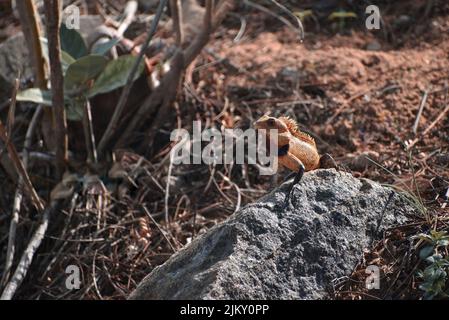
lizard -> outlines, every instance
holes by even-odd
[[[287,205],[291,195],[294,186],[302,179],[304,172],[317,169],[320,165],[320,156],[317,149],[315,141],[310,135],[300,130],[295,120],[284,116],[278,118],[265,115],[254,123],[255,129],[263,129],[267,130],[265,133],[267,139],[276,139],[274,142],[278,149],[278,161],[280,165],[296,173],[294,180],[288,190],[285,204]],[[277,137],[270,137],[269,132],[270,129],[277,129]]]

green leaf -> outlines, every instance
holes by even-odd
[[[424,275],[422,271],[420,270],[419,269],[416,273],[416,276],[419,278],[424,278]]]
[[[432,243],[433,241],[432,237],[429,235],[421,233],[421,234],[411,237],[415,239],[418,238],[421,240]]]
[[[433,250],[434,250],[434,246],[430,245],[422,248],[419,253],[419,257],[424,260],[425,259],[432,254]]]
[[[440,246],[445,247],[449,245],[449,240],[445,239],[441,239],[437,241],[437,245]]]
[[[65,75],[70,65],[76,61],[74,58],[64,51],[61,51],[61,63],[62,67],[63,75]]]
[[[70,64],[71,64],[76,61],[75,60],[71,55],[64,51],[61,51],[61,62],[63,73],[64,75]],[[42,49],[44,57],[48,64],[49,64],[48,42],[49,41],[45,38],[41,37],[40,39],[42,47]]]
[[[32,89],[28,89],[18,92],[18,93],[16,97],[17,101],[24,101],[33,102],[37,104],[40,104],[48,106],[52,106],[52,94],[50,91],[38,89],[39,88],[30,88]]]
[[[138,58],[131,55],[124,55],[115,60],[110,61],[104,70],[95,82],[88,95],[88,97],[92,97],[96,95],[114,90],[125,85],[127,81],[130,72],[137,59]],[[142,61],[135,76],[133,80],[134,81],[138,78],[142,72],[144,68],[144,63]]]
[[[120,39],[118,38],[114,38],[106,42],[96,45],[92,48],[92,52],[93,54],[104,55],[108,53],[112,48],[120,42]]]
[[[105,68],[108,62],[108,61],[105,57],[97,55],[88,55],[77,60],[68,67],[64,80],[64,88],[69,96],[71,91],[78,90],[82,90],[89,80],[95,79]]]
[[[76,59],[78,59],[84,56],[88,53],[86,45],[81,35],[78,31],[74,29],[69,29],[63,22],[61,25],[60,33],[61,45],[61,49],[66,52],[71,56]]]
[[[85,100],[83,99],[73,99],[67,104],[66,111],[66,115],[68,120],[73,121],[81,121],[83,118],[84,110],[84,106]]]

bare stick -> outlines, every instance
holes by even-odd
[[[176,43],[178,47],[182,47],[181,46],[184,40],[182,39],[184,38],[182,26],[183,19],[182,12],[181,0],[170,0],[170,6],[173,24],[173,28],[175,35],[176,39]]]
[[[65,170],[68,159],[68,149],[67,126],[64,104],[63,79],[60,56],[61,52],[59,33],[60,27],[60,0],[49,0],[44,2],[45,11],[47,22],[47,31],[49,50],[51,76],[52,98],[53,113],[55,122],[56,159],[56,170],[58,179],[61,178]]]
[[[449,111],[449,106],[448,104],[445,108],[433,122],[423,131],[419,138],[414,139],[409,145],[408,144],[407,150],[409,150],[416,145],[416,144],[420,139],[428,134],[438,123]]]
[[[15,119],[16,101],[16,97],[19,87],[19,79],[16,79],[14,84],[12,98],[11,96],[10,108],[8,113],[7,126],[7,131],[8,137],[12,137],[12,130],[14,125]]]
[[[172,172],[173,162],[174,153],[170,152],[170,156],[169,159],[170,159],[168,171],[167,178],[165,193],[164,201],[165,213],[165,222],[167,227],[169,227],[169,222],[170,224],[169,217],[169,208],[168,210],[169,195],[170,181]]]
[[[244,0],[244,3],[249,6],[261,11],[276,18],[284,24],[296,32],[299,30],[299,35],[300,41],[302,41],[304,37],[304,30],[300,19],[290,12],[286,7],[275,1],[270,1],[280,8],[296,21],[297,21],[298,27],[299,28],[296,27],[289,21],[283,17],[276,13],[259,4],[249,0]]]
[[[129,138],[136,128],[140,127],[143,122],[151,116],[155,117],[154,124],[161,119],[157,117],[157,110],[163,105],[169,105],[176,97],[176,91],[184,65],[183,55],[181,50],[177,50],[177,51],[171,62],[170,70],[163,78],[160,86],[147,97],[136,113],[128,124],[126,128],[119,138],[115,145],[115,148],[119,148],[124,147]]]
[[[206,5],[203,24],[203,30],[195,38],[191,45],[186,49],[185,54],[185,61],[184,63],[186,67],[196,58],[204,47],[208,42],[210,38],[212,31],[213,7],[213,0],[206,0]]]
[[[211,1],[206,1],[206,10],[204,18],[204,24],[202,32],[198,34],[189,47],[185,50],[184,55],[184,66],[186,67],[191,64],[196,57],[197,57],[208,42],[212,33],[216,30],[228,13],[234,5],[234,0],[221,0],[217,5],[213,6]]]
[[[174,253],[176,250],[173,246],[170,241],[167,237],[165,233],[148,210],[143,204],[142,207],[144,210],[146,214],[155,225],[157,227],[161,234],[167,242]]]
[[[39,16],[32,0],[22,0],[20,1],[16,1],[16,4],[23,32],[30,55],[36,78],[36,84],[39,88],[44,89],[46,88],[45,59],[43,58],[41,42],[40,40],[41,34]]]
[[[5,267],[0,283],[0,288],[5,283],[9,275],[9,272],[11,268],[14,256],[15,248],[15,238],[19,215],[22,198],[22,194],[23,180],[19,177],[18,185],[15,196],[13,204],[12,217],[11,219],[8,237],[8,242],[6,258]],[[15,111],[16,107],[16,97],[19,86],[19,79],[16,79],[11,99],[10,108],[8,113],[7,128],[7,132],[8,140],[12,135],[12,130],[14,122]]]
[[[118,36],[122,37],[127,29],[134,19],[138,8],[138,2],[136,1],[128,1],[124,10],[124,17],[121,22],[117,30]]]
[[[55,202],[52,206],[46,209],[43,214],[41,223],[33,235],[25,251],[22,256],[18,265],[14,273],[9,282],[6,286],[0,298],[0,300],[11,300],[13,297],[16,291],[21,284],[26,275],[35,253],[39,247],[44,237],[47,230],[51,212],[56,206]]]
[[[212,13],[212,0],[206,1],[206,11],[204,19],[204,26],[202,31],[197,35],[188,48],[183,51],[178,50],[171,62],[170,70],[163,78],[160,85],[144,102],[140,107],[127,125],[125,130],[116,143],[115,147],[123,147],[134,131],[141,126],[143,122],[151,116],[155,117],[153,123],[159,123],[163,114],[171,104],[176,97],[177,90],[179,82],[186,67],[199,55],[201,51],[208,42],[210,35],[220,24],[234,4],[234,0],[221,0],[215,7],[215,13]]]
[[[85,141],[88,157],[89,162],[93,164],[97,164],[97,153],[93,128],[92,117],[90,102],[86,99],[84,102],[83,126],[84,131]]]
[[[288,9],[283,5],[277,1],[275,0],[269,0],[286,13],[293,19],[297,22],[298,26],[299,33],[299,37],[300,41],[303,41],[304,37],[304,29],[301,20],[296,16]]]
[[[127,82],[125,86],[122,91],[119,101],[116,107],[113,115],[109,123],[107,128],[100,141],[97,149],[100,156],[102,156],[111,139],[117,128],[118,122],[121,116],[129,95],[132,87],[133,81],[139,66],[148,47],[155,33],[160,19],[163,11],[166,5],[168,0],[161,0],[159,3],[156,14],[149,29],[147,37],[143,46],[142,46],[136,61],[131,70],[128,77]]]
[[[1,285],[5,284],[9,276],[13,261],[15,252],[15,240],[17,227],[19,220],[19,214],[21,209],[21,205],[23,196],[22,190],[23,186],[23,179],[19,177],[18,187],[17,187],[14,200],[11,220],[9,229],[8,242],[5,266],[2,278],[0,283]],[[42,106],[39,106],[34,113],[26,133],[23,152],[22,160],[25,170],[27,170],[29,157],[29,151],[32,141],[32,137],[34,133],[43,110]]]
[[[18,174],[24,182],[25,186],[28,190],[30,198],[38,210],[42,211],[44,210],[44,206],[43,202],[38,195],[32,184],[27,172],[24,167],[24,165],[21,160],[14,146],[11,142],[7,134],[7,131],[2,122],[0,120],[0,139],[4,141],[9,156],[15,167]]]
[[[424,93],[422,98],[421,101],[420,105],[412,130],[415,135],[417,134],[418,124],[419,126],[419,121],[421,117],[423,110],[427,100],[430,89],[427,89]]]

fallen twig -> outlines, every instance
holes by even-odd
[[[412,130],[415,135],[417,134],[417,130],[422,113],[428,97],[429,91],[430,93],[430,88],[425,91],[421,100],[420,106],[414,123],[413,128]]]
[[[298,26],[299,34],[299,38],[301,42],[303,41],[304,37],[304,29],[301,20],[282,4],[275,0],[268,0],[273,3],[282,10],[286,13],[293,19],[297,22]]]
[[[98,162],[94,131],[93,128],[92,115],[90,103],[87,99],[84,103],[83,124],[84,133],[86,146],[88,157],[88,159],[91,164],[95,164]]]
[[[407,147],[407,150],[410,150],[412,148],[436,126],[444,117],[449,111],[449,103],[445,108],[429,126],[421,133],[419,137],[415,138]]]
[[[18,265],[11,279],[6,286],[0,298],[0,300],[11,300],[16,292],[16,291],[21,284],[26,275],[35,253],[39,247],[44,237],[47,230],[50,217],[51,213],[55,208],[57,203],[55,201],[50,207],[45,210],[42,216],[42,220],[39,226],[33,235],[25,251],[22,256]]]
[[[23,163],[20,158],[15,147],[11,142],[8,136],[7,131],[2,122],[0,120],[0,139],[4,142],[10,158],[14,165],[19,176],[23,181],[25,186],[29,193],[29,195],[33,203],[39,211],[44,211],[44,204],[42,200],[41,200],[33,186],[31,181],[25,168]]]
[[[9,276],[9,272],[12,266],[13,261],[15,252],[15,240],[17,227],[19,220],[19,214],[21,209],[22,197],[23,180],[20,175],[19,179],[18,186],[16,190],[10,224],[8,238],[8,242],[5,266],[2,278],[0,284],[3,286],[6,282]],[[27,170],[29,157],[29,151],[31,144],[33,135],[43,110],[42,106],[39,106],[36,110],[32,118],[26,133],[23,151],[22,160],[25,170]]]
[[[248,0],[244,0],[244,3],[249,6],[261,11],[272,16],[276,18],[284,24],[296,32],[299,30],[299,38],[301,42],[304,38],[304,29],[301,20],[297,17],[289,10],[284,6],[274,0],[268,0],[285,12],[291,17],[298,23],[298,28],[295,27],[290,21],[261,5],[252,1]]]
[[[146,214],[155,225],[161,234],[167,242],[174,253],[176,250],[171,243],[171,242],[167,237],[165,233],[148,210],[143,204],[142,207],[144,211]]]

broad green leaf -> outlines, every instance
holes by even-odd
[[[64,75],[66,74],[67,70],[71,64],[75,62],[76,60],[67,53],[65,51],[61,51],[61,62],[63,74]]]
[[[114,38],[106,42],[96,45],[92,48],[92,54],[104,55],[108,53],[112,48],[120,42],[120,39],[118,38]]]
[[[64,80],[64,88],[67,92],[65,93],[69,94],[74,91],[82,89],[83,86],[87,84],[88,81],[96,78],[105,68],[108,62],[108,61],[105,57],[97,55],[88,55],[77,60],[68,67]]]
[[[445,239],[441,239],[437,241],[437,245],[440,246],[441,246],[445,247],[449,245],[449,240]]]
[[[31,88],[18,92],[18,93],[16,97],[17,101],[24,101],[33,102],[37,104],[43,104],[41,105],[51,106],[52,104],[52,94],[50,91],[38,89],[39,88]]]
[[[84,105],[85,101],[82,99],[73,99],[67,104],[66,109],[66,115],[68,120],[73,121],[80,121],[83,119],[84,109]]]
[[[419,253],[420,258],[424,260],[425,259],[432,254],[433,250],[434,250],[434,246],[430,245],[422,248]]]
[[[116,89],[125,85],[127,81],[130,72],[133,66],[136,62],[137,58],[131,55],[124,55],[115,60],[109,62],[104,70],[100,75],[95,82],[93,87],[90,90],[88,97],[92,97],[98,94],[108,92]],[[135,76],[133,80],[134,82],[140,76],[144,68],[144,63],[142,61]]]
[[[66,52],[65,51],[61,51],[61,62],[63,73],[64,74],[65,74],[67,69],[68,69],[69,65],[76,61],[75,60],[75,59]],[[48,44],[48,40],[45,38],[41,37],[40,39],[42,47],[43,54],[46,61],[49,66],[49,61]]]
[[[78,31],[74,29],[69,29],[63,22],[60,29],[61,49],[66,52],[71,56],[76,59],[78,59],[84,56],[88,53],[86,45],[81,35]]]

